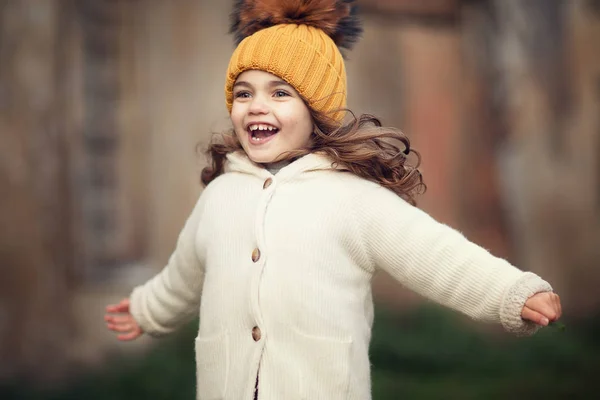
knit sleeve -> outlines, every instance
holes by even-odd
[[[527,298],[536,293],[553,290],[549,284],[533,273],[521,271],[503,259],[495,257],[481,247],[469,241],[459,232],[435,220],[419,209],[407,203],[394,193],[382,187],[377,187],[363,193],[360,201],[356,203],[356,216],[368,256],[375,267],[385,270],[406,287],[438,303],[456,310],[478,320],[501,323],[506,330],[519,334],[532,334],[538,327],[521,319],[521,312]]]
[[[164,269],[144,284],[135,288],[130,297],[130,313],[146,333],[152,336],[161,336],[172,332],[198,314],[202,286],[204,278],[204,262],[199,258],[195,243],[202,215],[203,196],[201,196],[179,235],[176,247]]]

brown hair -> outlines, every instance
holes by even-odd
[[[421,159],[419,153],[410,147],[410,141],[404,133],[397,129],[389,127],[383,127],[379,119],[371,115],[364,114],[357,118],[352,112],[348,111],[352,118],[349,122],[340,126],[325,115],[314,110],[309,107],[315,126],[311,142],[307,148],[286,152],[286,158],[297,158],[312,152],[320,152],[332,159],[334,165],[338,165],[360,177],[377,183],[391,190],[412,205],[416,205],[415,196],[427,190],[418,167]],[[212,164],[202,170],[201,181],[205,186],[224,172],[225,157],[228,153],[243,149],[234,132],[231,130],[221,134],[214,135],[206,153]],[[412,152],[416,159],[414,165],[409,164],[408,156]]]

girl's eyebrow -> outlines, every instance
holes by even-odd
[[[252,88],[252,84],[251,86],[248,82],[242,81],[236,81],[233,86],[233,88],[237,87],[238,86],[244,86],[250,88]]]
[[[272,87],[281,85],[290,86],[286,81],[282,80],[273,80],[269,82],[268,85]]]

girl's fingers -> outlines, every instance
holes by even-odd
[[[106,322],[117,323],[129,323],[133,320],[131,315],[118,316],[112,315],[105,315],[105,320]]]
[[[113,304],[109,305],[106,307],[106,311],[112,313],[128,313],[129,309],[130,303],[128,298],[126,298],[122,300],[117,304]]]
[[[526,306],[525,305],[522,311],[521,316],[524,320],[528,320],[542,326],[547,326],[549,322],[549,319],[544,315]]]
[[[527,300],[525,304],[525,307],[542,315],[551,321],[557,320],[560,315],[558,310],[556,306],[555,294],[550,292],[546,292],[540,293],[534,295]]]
[[[129,300],[127,299],[123,299],[118,305],[117,303],[116,310],[119,312],[124,313],[128,313],[129,311]]]
[[[142,334],[141,330],[134,330],[132,332],[120,335],[117,336],[117,339],[124,341],[134,340]]]
[[[115,304],[111,304],[106,307],[106,312],[112,314],[105,314],[104,318],[108,329],[120,333],[117,337],[119,340],[126,341],[133,340],[140,336],[143,332],[139,325],[135,321],[129,311],[130,302],[128,297]],[[125,314],[123,315],[111,315],[113,314]]]
[[[109,312],[113,313],[118,312],[118,305],[111,304],[106,307],[106,311]]]
[[[559,295],[555,294],[554,293],[555,306],[558,312],[558,314],[557,319],[561,317],[562,313],[562,306],[561,304]]]
[[[118,332],[129,332],[136,329],[134,325],[130,323],[118,324],[114,324],[111,323],[107,324],[108,329]]]

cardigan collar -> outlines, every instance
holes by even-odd
[[[277,177],[282,180],[288,180],[299,174],[306,172],[320,170],[345,170],[344,166],[334,165],[332,160],[324,154],[310,153],[295,160],[281,169],[277,174]],[[246,154],[242,151],[238,151],[227,154],[227,161],[225,165],[225,172],[238,172],[253,175],[262,178],[267,178],[273,176],[266,168],[250,160]]]

